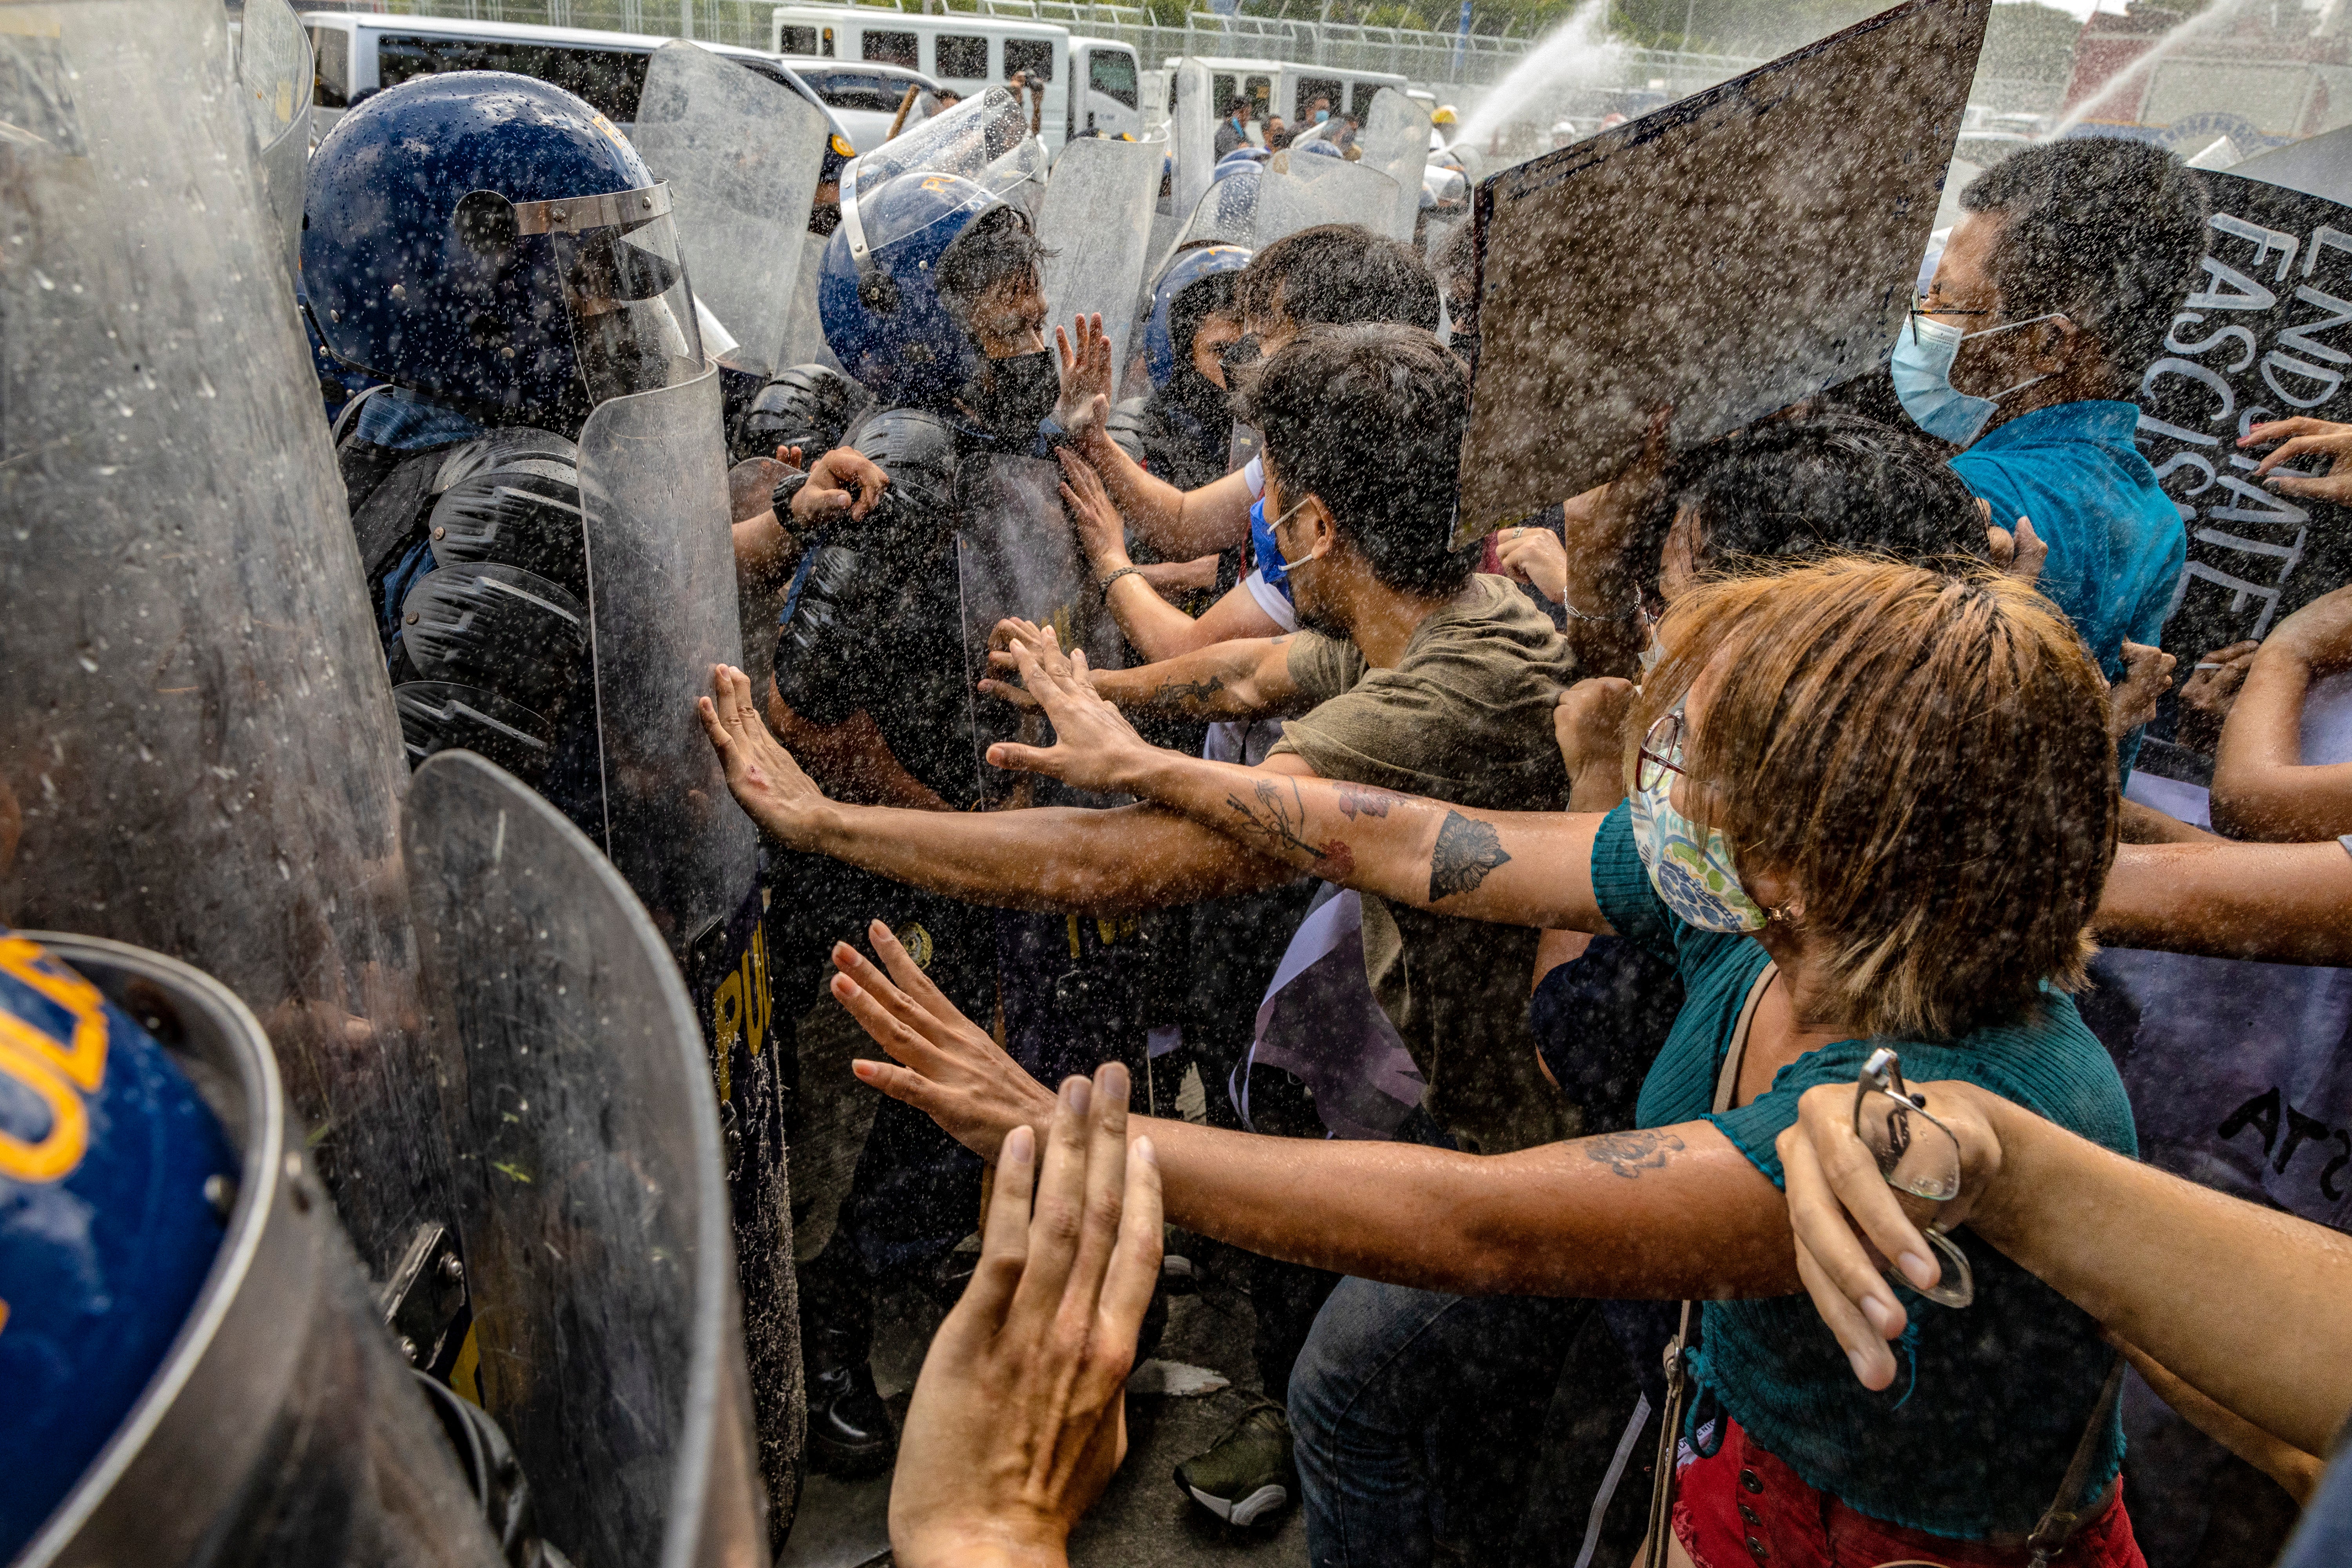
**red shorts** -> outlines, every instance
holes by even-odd
[[[2024,1568],[2032,1554],[2023,1545],[1956,1541],[1865,1516],[1802,1481],[1790,1467],[1753,1442],[1737,1423],[1723,1415],[1727,1436],[1716,1456],[1687,1461],[1680,1468],[1672,1526],[1697,1568],[1872,1568],[1879,1564],[1919,1562],[1951,1568]],[[2146,1568],[2118,1489],[2105,1507],[2082,1524],[2054,1562],[2055,1568]]]

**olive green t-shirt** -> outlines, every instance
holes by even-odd
[[[1317,707],[1288,723],[1274,752],[1297,754],[1320,775],[1489,810],[1558,810],[1570,784],[1553,731],[1553,709],[1572,675],[1572,653],[1548,617],[1504,577],[1477,575],[1461,598],[1422,622],[1395,668],[1371,668],[1351,643],[1305,632],[1295,637],[1287,658],[1288,674]],[[1427,1083],[1423,1104],[1466,1151],[1496,1154],[1577,1135],[1581,1124],[1574,1109],[1542,1075],[1526,1015],[1538,931],[1391,906],[1367,892],[1361,941],[1370,986]]]

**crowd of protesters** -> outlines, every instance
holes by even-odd
[[[1052,1561],[1125,1453],[1120,1397],[1169,1222],[1250,1253],[1262,1398],[1176,1479],[1202,1506],[1243,1523],[1298,1500],[1317,1565],[1507,1561],[1532,1482],[1528,1464],[1579,1335],[1599,1324],[1643,1392],[1648,1562],[2140,1565],[2120,1386],[2127,1365],[2189,1421],[2316,1509],[2289,1555],[2300,1568],[2352,1546],[2352,1482],[2319,1472],[2352,1404],[2352,1247],[2337,1234],[2143,1166],[2125,1078],[2086,1018],[2097,944],[2315,965],[2352,959],[2352,764],[2304,760],[2305,696],[2352,661],[2352,589],[2324,597],[2178,680],[2158,643],[2187,559],[2181,516],[2135,446],[2136,392],[2205,255],[2206,198],[2177,157],[2147,144],[2091,139],[2032,146],[1980,177],[1895,352],[1889,397],[1826,395],[1702,445],[1678,443],[1671,409],[1614,482],[1482,541],[1456,532],[1470,373],[1440,335],[1440,283],[1415,250],[1345,226],[1307,230],[1229,266],[1198,267],[1156,317],[1170,341],[1152,404],[1120,426],[1097,323],[1065,335],[1055,432],[1069,520],[1130,658],[1097,669],[1050,627],[1008,621],[973,700],[1043,710],[1053,743],[995,745],[989,765],[1133,803],[982,811],[871,784],[891,757],[882,712],[863,771],[814,755],[789,627],[771,689],[722,668],[701,713],[738,802],[780,850],[855,868],[870,952],[835,945],[832,993],[881,1047],[856,1075],[998,1170],[973,1280],[936,1341],[904,1426],[891,1521],[901,1563]],[[975,906],[1110,921],[1152,910],[1210,1104],[1204,1121],[1131,1115],[1130,1087],[1155,1065],[1119,1050],[1092,1077],[1043,1073],[965,975],[900,940],[899,903],[947,933]],[[1253,1059],[1253,1018],[1302,918],[1339,895],[1360,901],[1362,988],[1413,1072],[1418,1099],[1372,1132],[1325,1133],[1374,1074],[1369,1057],[1291,1073]],[[2211,757],[2210,827],[2122,794],[2158,697],[2179,689],[2178,742]],[[2258,479],[2332,497],[2352,429],[2303,418],[2249,430]],[[794,510],[851,506],[850,468],[817,463]]]

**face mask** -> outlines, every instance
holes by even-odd
[[[1319,124],[1328,121],[1329,116],[1329,110],[1318,110],[1314,114],[1315,121]]]
[[[1630,815],[1637,850],[1658,897],[1680,918],[1699,929],[1727,933],[1753,932],[1768,924],[1768,913],[1747,895],[1738,878],[1729,842],[1712,826],[1703,833],[1672,805],[1671,792],[1675,774],[1665,771],[1653,789],[1637,789],[1630,795]]]
[[[2035,376],[1987,398],[1958,393],[1948,378],[1960,344],[1969,338],[1990,335],[2056,318],[2058,311],[1972,333],[1914,312],[1899,333],[1889,367],[1895,388],[1905,411],[1923,431],[1946,442],[1965,447],[1978,436],[1997,408],[1999,400],[2048,377]]]
[[[1307,503],[1307,498],[1300,500],[1285,510],[1267,529],[1267,538],[1273,542],[1273,549],[1284,577],[1299,567],[1321,558],[1311,554],[1295,561],[1282,556],[1278,537],[1278,529]]]
[[[1218,358],[1224,374],[1228,391],[1234,387],[1236,373],[1258,362],[1261,356],[1259,338],[1255,334],[1246,334],[1218,350]]]
[[[966,391],[964,401],[996,434],[1019,435],[1033,432],[1039,422],[1052,414],[1060,395],[1059,373],[1054,350],[987,361]]]

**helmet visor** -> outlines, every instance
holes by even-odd
[[[703,354],[696,309],[678,244],[666,184],[607,195],[516,205],[518,230],[549,236],[559,272],[577,363],[593,404],[678,384],[703,374]]]
[[[898,178],[950,175],[973,183],[992,196],[1002,196],[1025,182],[1044,177],[1046,161],[1043,144],[1030,134],[1029,119],[1019,101],[1005,89],[992,88],[980,97],[969,99],[849,163],[841,180],[842,226],[848,234],[853,259],[862,264],[872,252],[883,249],[949,215],[926,213],[921,220],[880,218],[870,212],[871,198]]]

